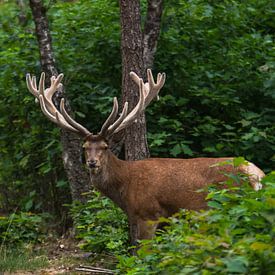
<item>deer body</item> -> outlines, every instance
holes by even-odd
[[[217,166],[218,163],[229,161],[233,161],[233,158],[201,158],[187,159],[153,158],[136,161],[124,161],[119,159],[108,149],[98,156],[95,151],[86,149],[86,158],[87,162],[96,160],[100,168],[94,167],[90,169],[91,182],[96,188],[113,201],[127,214],[131,231],[131,240],[134,245],[137,239],[151,238],[155,231],[158,225],[157,220],[161,217],[168,217],[182,209],[196,210],[205,209],[207,205],[204,192],[196,192],[200,189],[205,188],[208,184],[221,182],[227,179],[223,172],[238,172],[246,173],[250,168],[254,169],[254,180],[252,183],[253,188],[257,190],[261,187],[259,179],[264,176],[263,172],[253,164],[249,162],[247,166],[241,166],[237,169],[230,165]],[[90,149],[96,143],[92,140]],[[154,223],[149,223],[149,221],[154,221]]]
[[[117,158],[108,148],[108,143],[112,135],[124,129],[133,123],[149,104],[153,98],[157,97],[159,92],[165,81],[165,74],[159,74],[155,84],[151,70],[147,70],[148,83],[144,83],[135,73],[131,72],[131,77],[139,85],[139,101],[132,111],[128,114],[128,102],[124,104],[123,110],[118,118],[118,103],[115,97],[112,111],[98,134],[94,135],[68,115],[65,109],[64,99],[61,100],[59,111],[51,100],[53,96],[60,86],[63,75],[51,78],[51,86],[45,90],[44,83],[45,76],[42,72],[38,88],[35,77],[27,76],[27,86],[31,93],[39,100],[42,111],[49,119],[63,128],[78,134],[83,137],[85,142],[83,146],[85,151],[86,164],[89,170],[92,184],[101,192],[112,200],[127,214],[130,227],[130,235],[133,245],[138,239],[151,238],[158,225],[158,217],[168,217],[183,208],[193,210],[206,209],[205,193],[196,191],[211,183],[223,182],[226,178],[222,172],[235,172],[232,164],[220,167],[215,164],[233,159],[231,158],[206,158],[184,159],[154,158],[136,161],[124,161]],[[238,171],[249,174],[249,179],[253,188],[258,191],[261,187],[260,180],[265,174],[252,163],[238,167]],[[151,223],[148,221],[156,221]]]

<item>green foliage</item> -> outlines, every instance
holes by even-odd
[[[86,204],[76,204],[72,207],[71,211],[77,231],[77,238],[81,239],[81,248],[88,251],[106,252],[110,252],[117,254],[125,253],[127,249],[128,235],[127,226],[128,228],[127,220],[125,214],[108,199],[103,197],[97,192],[93,192],[91,197]]]
[[[0,207],[5,212],[10,212],[14,208],[19,206],[22,211],[47,211],[59,213],[61,206],[57,201],[56,196],[65,202],[69,193],[67,184],[61,187],[57,186],[58,181],[64,180],[63,166],[60,158],[61,150],[59,143],[59,130],[53,127],[39,112],[38,106],[34,103],[34,99],[27,91],[25,81],[25,74],[28,72],[39,74],[39,57],[37,45],[31,21],[30,10],[26,15],[29,20],[27,26],[21,26],[15,19],[18,15],[18,11],[17,6],[12,3],[0,3],[0,47],[1,51],[0,60],[0,190]],[[57,208],[53,211],[53,207]]]
[[[156,71],[161,70],[167,72],[167,81],[159,103],[154,105],[154,110],[150,110],[149,123],[149,130],[155,133],[149,136],[153,154],[157,155],[166,153],[178,156],[207,156],[244,155],[248,159],[255,162],[262,167],[269,169],[273,167],[275,143],[274,134],[274,73],[274,14],[273,1],[268,0],[260,1],[251,0],[247,1],[209,1],[193,0],[191,1],[169,1],[166,5],[163,21],[163,27],[156,57]]]
[[[274,112],[275,64],[274,59],[274,10],[272,0],[221,1],[191,0],[165,1],[161,35],[155,60],[154,72],[163,71],[167,72],[167,82],[160,96],[160,101],[153,104],[147,109],[148,137],[152,155],[165,157],[230,156],[242,155],[268,172],[274,165],[275,133]],[[38,49],[30,10],[26,10],[27,22],[23,27],[16,20],[19,11],[15,1],[0,2],[0,202],[0,207],[8,213],[18,206],[24,211],[41,211],[54,212],[59,215],[63,211],[61,204],[68,202],[68,185],[64,175],[59,140],[59,130],[46,120],[34,102],[33,97],[27,92],[24,78],[27,72],[38,75],[40,71]],[[98,130],[111,108],[113,95],[120,96],[121,74],[119,12],[118,2],[109,0],[81,1],[51,1],[47,4],[55,56],[59,70],[65,73],[64,82],[67,94],[76,113],[76,119],[94,132]],[[145,1],[143,7],[145,12]]]
[[[0,244],[1,250],[4,245],[12,246],[24,243],[39,242],[43,236],[46,232],[45,231],[45,219],[48,215],[37,215],[32,213],[24,212],[20,212],[18,213],[14,213],[8,216],[0,216]]]
[[[0,63],[0,191],[0,207],[8,212],[18,205],[24,211],[48,211],[60,215],[62,204],[68,202],[69,189],[64,173],[61,158],[61,148],[59,142],[59,129],[53,126],[41,113],[32,96],[26,89],[25,76],[27,72],[38,75],[40,74],[38,49],[30,10],[26,10],[27,20],[26,26],[21,26],[15,19],[18,15],[18,7],[13,3],[0,3],[0,46],[1,50]],[[117,90],[120,84],[119,32],[119,14],[117,5],[110,1],[94,1],[93,5],[85,1],[63,3],[61,2],[49,7],[48,13],[53,37],[53,45],[58,68],[65,73],[65,84],[67,92],[73,106],[77,110],[75,118],[92,130],[97,130],[109,111],[113,94],[119,94]]]
[[[208,197],[210,209],[206,211],[196,212],[184,210],[170,219],[163,219],[168,225],[163,232],[159,233],[153,240],[146,240],[141,242],[141,247],[138,251],[137,256],[120,256],[118,266],[119,274],[223,274],[273,274],[275,265],[275,171],[263,179],[264,189],[256,193],[247,183],[238,187],[232,185],[232,178],[221,185],[227,184],[228,189],[221,189],[213,186],[209,187],[210,191]]]

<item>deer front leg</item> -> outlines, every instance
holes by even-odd
[[[138,244],[138,240],[149,239],[151,239],[154,235],[158,225],[158,222],[156,221],[145,220],[140,218],[138,218],[133,221],[130,221],[129,226],[130,224],[130,240],[131,244],[136,246]]]

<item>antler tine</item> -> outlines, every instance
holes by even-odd
[[[55,80],[55,77],[51,77],[51,84],[49,88],[45,89],[45,74],[46,73],[42,72],[40,77],[38,89],[38,93],[39,97],[42,96],[43,102],[44,105],[48,112],[49,113],[55,118],[55,113],[58,112],[53,102],[52,101],[52,97],[55,92],[56,92],[58,84],[56,82],[56,81],[52,81],[53,78]],[[58,75],[60,82],[63,77],[63,74]],[[40,98],[40,103],[42,102]]]
[[[145,93],[144,89],[144,84],[142,80],[143,79],[140,79],[139,86],[139,100],[136,106],[135,107],[123,120],[111,134],[117,133],[118,132],[130,125],[139,115],[144,109],[145,101],[144,93]]]
[[[27,86],[29,90],[35,97],[39,99],[41,109],[45,116],[53,122],[63,128],[86,137],[86,136],[92,134],[88,130],[79,124],[70,117],[66,111],[64,105],[64,99],[61,100],[60,106],[62,114],[59,111],[55,106],[52,100],[52,98],[57,89],[61,87],[61,81],[63,77],[63,74],[60,74],[56,77],[53,76],[51,79],[51,84],[49,88],[45,89],[45,75],[46,74],[42,73],[40,79],[38,89],[37,88],[35,76],[31,78],[30,74],[27,74],[26,77]]]
[[[67,122],[77,130],[82,133],[85,137],[91,134],[87,129],[78,123],[73,119],[69,115],[65,109],[65,100],[66,99],[62,98],[60,104],[60,109],[63,116]]]
[[[78,131],[65,122],[63,117],[59,115],[58,111],[53,114],[48,111],[44,101],[44,99],[42,95],[39,95],[39,100],[41,109],[44,115],[51,121],[55,123],[60,126],[60,127],[71,131],[77,133]]]
[[[59,74],[56,79],[55,75],[51,77],[51,84],[49,88],[45,89],[45,85],[44,83],[45,79],[45,75],[46,74],[42,73],[40,78],[39,87],[39,94],[42,94],[43,98],[44,98],[45,104],[50,112],[53,114],[54,114],[58,111],[55,106],[52,98],[55,92],[62,86],[61,82],[63,78],[64,75],[63,74]]]
[[[38,87],[40,88],[38,90],[39,94],[44,95],[45,87],[45,74],[46,73],[42,72],[40,78]]]
[[[106,120],[102,127],[100,132],[99,135],[104,136],[105,136],[108,130],[108,128],[114,121],[117,116],[118,112],[118,102],[116,97],[114,97],[113,100],[113,108],[111,114],[109,116]]]
[[[59,74],[57,77],[53,76],[51,78],[51,84],[50,88],[49,88],[45,90],[44,90],[45,92],[45,96],[50,100],[48,101],[52,101],[52,97],[56,91],[57,90],[61,88],[62,87],[62,83],[61,82],[64,76],[63,74]]]
[[[149,68],[147,71],[148,82],[144,84],[143,80],[135,73],[131,71],[130,75],[134,82],[138,84],[139,88],[139,100],[137,104],[133,110],[127,115],[128,102],[126,102],[123,109],[121,116],[111,125],[107,127],[106,125],[110,122],[109,118],[111,117],[113,119],[113,111],[107,120],[104,124],[100,133],[107,138],[108,138],[114,134],[117,133],[131,124],[149,104],[158,94],[160,90],[163,86],[165,82],[165,73],[158,74],[157,78],[157,82],[155,83],[152,72]]]
[[[157,78],[157,83],[155,83],[152,73],[152,72],[149,68],[147,71],[148,84],[149,88],[148,93],[145,100],[145,107],[147,107],[154,98],[157,97],[160,90],[163,86],[165,82],[166,76],[166,74],[164,73],[158,73]]]
[[[45,116],[49,118],[49,120],[53,121],[51,122],[56,122],[56,120],[55,115],[54,115],[48,111],[44,101],[44,99],[42,95],[38,95],[40,96],[38,97],[41,109]]]
[[[39,93],[36,86],[36,79],[35,77],[31,77],[30,73],[29,75],[28,73],[26,76],[26,82],[28,90],[37,98],[39,97]]]
[[[37,91],[37,89],[36,76],[33,76],[31,79],[33,86]]]
[[[165,73],[158,73],[157,78],[157,83],[155,83],[152,73],[151,69],[148,69],[147,72],[147,76],[148,80],[149,81],[144,84],[145,88],[145,108],[149,105],[152,100],[156,97],[158,98],[158,94],[160,90],[163,86],[165,82],[166,77]],[[142,78],[140,78],[133,72],[131,72],[131,76],[135,83],[139,85],[139,80]]]
[[[128,108],[128,102],[125,102],[124,105],[123,109],[120,116],[113,124],[108,127],[107,136],[111,136],[119,125],[121,124],[126,117],[127,116]]]

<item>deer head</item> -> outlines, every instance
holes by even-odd
[[[135,107],[128,114],[128,102],[125,102],[121,113],[118,116],[118,102],[116,96],[113,100],[113,108],[109,116],[103,124],[99,133],[94,134],[74,120],[67,112],[65,108],[65,99],[61,98],[59,109],[53,104],[53,97],[56,91],[62,87],[61,82],[63,78],[63,74],[59,74],[57,77],[53,76],[51,78],[51,84],[49,88],[45,89],[45,74],[42,73],[39,81],[38,88],[35,76],[31,76],[27,74],[26,79],[28,90],[38,99],[42,111],[47,118],[62,128],[77,134],[81,136],[84,140],[83,148],[85,149],[85,154],[87,167],[95,174],[100,170],[106,159],[106,153],[108,150],[108,142],[113,135],[131,125],[145,109],[154,98],[157,97],[160,90],[163,86],[165,82],[165,73],[159,73],[157,77],[157,82],[155,83],[151,70],[149,68],[147,71],[148,82],[144,83],[142,79],[135,73],[131,71],[130,75],[139,88],[139,100]]]

